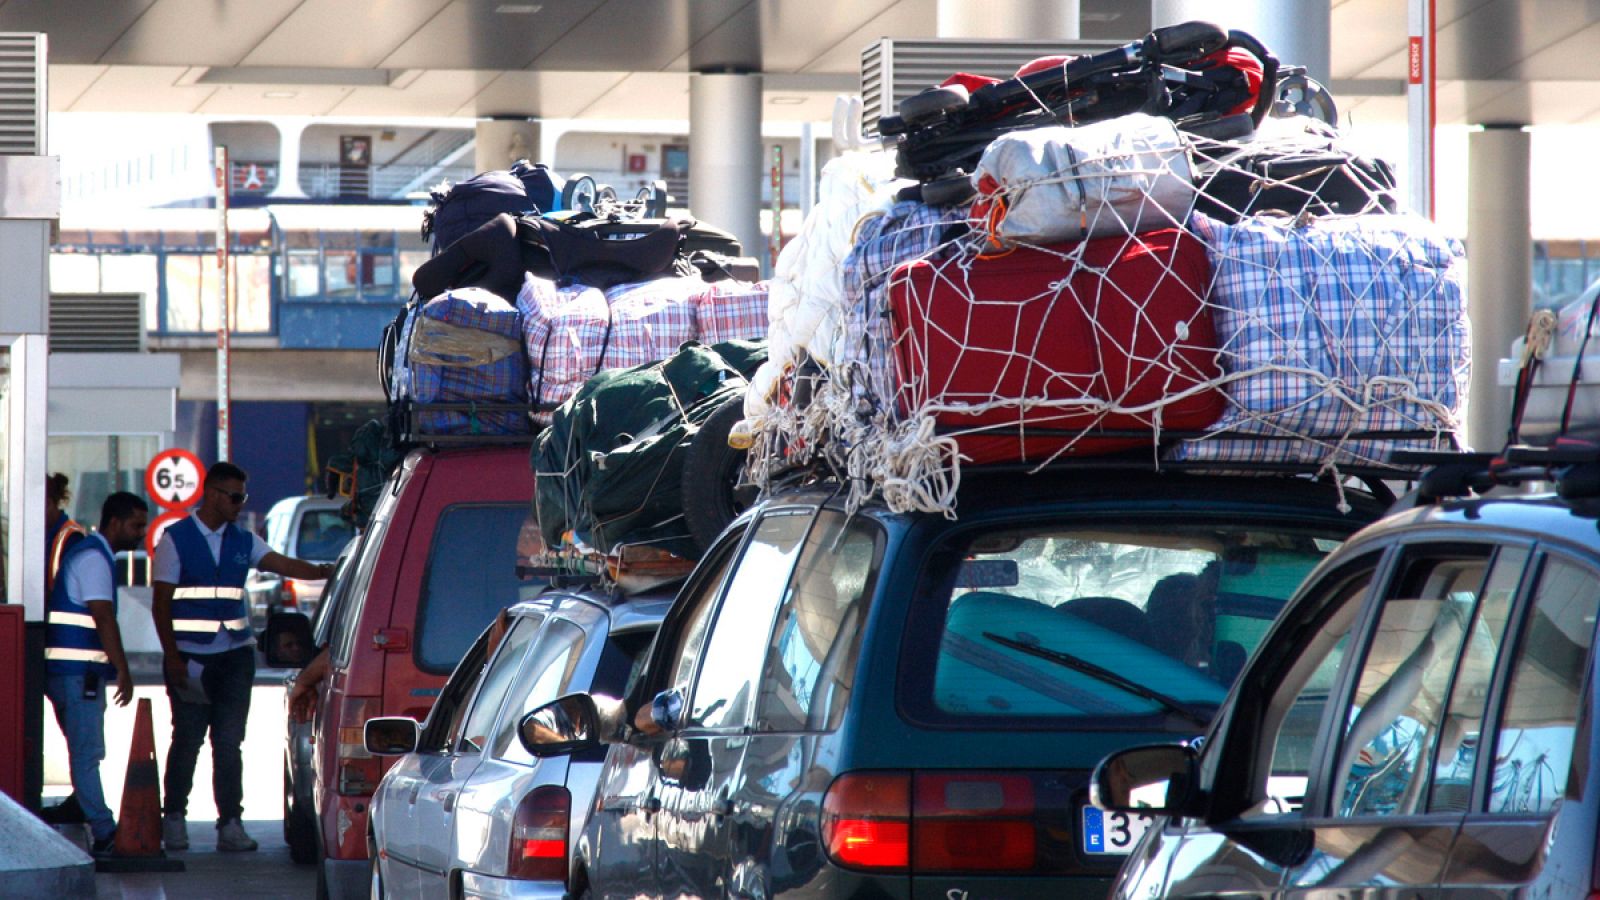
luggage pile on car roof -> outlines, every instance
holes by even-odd
[[[738,437],[753,444],[750,478],[766,490],[797,469],[823,467],[843,475],[853,502],[880,495],[892,509],[953,513],[963,464],[1042,466],[1064,460],[1218,471],[1405,474],[1387,460],[1395,449],[1453,448],[1469,371],[1463,249],[1427,220],[1398,208],[1390,166],[1351,149],[1333,126],[1332,98],[1249,35],[1191,21],[1104,54],[1043,60],[1005,81],[960,74],[904,102],[878,125],[888,149],[847,153],[825,166],[817,207],[779,258],[770,285],[770,358],[753,376]]]

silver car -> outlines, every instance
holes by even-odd
[[[274,551],[286,556],[317,563],[332,562],[355,533],[354,524],[342,514],[343,500],[311,496],[285,498],[272,506],[265,519],[265,541]],[[257,570],[252,572],[245,585],[255,624],[259,629],[270,614],[285,610],[302,612],[313,617],[325,583],[319,580],[301,580]]]
[[[384,776],[373,798],[369,855],[372,862],[372,896],[398,898],[561,898],[566,894],[569,852],[586,821],[604,755],[595,753],[539,760],[527,753],[517,736],[518,725],[527,713],[567,693],[582,691],[621,696],[671,603],[670,596],[613,601],[604,594],[551,592],[511,607],[509,627],[496,643],[487,629],[455,669],[424,724],[403,718],[371,719],[366,726],[367,749],[377,754],[405,754]]]

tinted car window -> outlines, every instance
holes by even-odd
[[[391,522],[391,516],[385,514],[384,505],[388,504],[392,511],[391,492],[386,489],[358,551],[347,566],[354,566],[348,575],[349,586],[346,593],[337,607],[329,636],[333,664],[343,665],[349,661],[357,627],[376,569],[376,563],[382,552]]]
[[[553,617],[546,624],[508,696],[506,715],[502,718],[489,750],[495,757],[526,765],[533,765],[534,759],[516,738],[517,727],[527,713],[574,690],[572,682],[586,642],[584,630],[571,623]]]
[[[729,543],[720,548],[721,556],[713,561],[707,577],[697,585],[695,594],[685,607],[689,612],[678,624],[675,634],[671,636],[673,650],[664,659],[668,666],[666,673],[668,680],[664,686],[686,695],[694,670],[694,665],[708,630],[715,604],[732,565],[735,544]]]
[[[353,534],[353,524],[333,509],[311,509],[304,511],[299,520],[294,554],[299,558],[311,561],[328,561],[336,558],[340,550]]]
[[[1483,720],[1496,666],[1520,580],[1530,554],[1523,548],[1503,548],[1496,556],[1473,621],[1469,628],[1440,735],[1428,807],[1430,812],[1458,812],[1467,810],[1482,737]]]
[[[418,741],[417,752],[440,754],[448,752],[458,739],[475,687],[482,673],[487,654],[487,635],[485,632],[470,646],[446,683],[430,712]]]
[[[821,513],[800,554],[791,586],[778,615],[763,672],[756,728],[765,731],[813,730],[838,727],[851,690],[860,636],[883,547],[882,528],[867,518],[849,518],[832,510]]]
[[[418,617],[416,660],[420,669],[437,674],[449,672],[473,638],[487,626],[499,610],[517,601],[521,585],[516,568],[517,539],[526,515],[526,504],[464,505],[449,506],[440,517],[431,544]]]
[[[1340,542],[1341,534],[1216,524],[1125,523],[1096,527],[1075,523],[962,532],[933,551],[924,602],[939,606],[938,628],[913,627],[935,636],[938,645],[906,653],[903,674],[914,687],[908,704],[930,718],[958,723],[997,719],[1102,720],[1148,717],[1188,731],[1214,711],[1286,599],[1314,565]],[[1190,711],[1188,717],[1173,716],[1152,691]]]
[[[1421,810],[1428,778],[1426,770],[1439,734],[1446,694],[1488,569],[1485,558],[1426,557],[1406,560],[1394,588],[1385,598],[1376,627],[1368,639],[1359,678],[1344,719],[1343,737],[1335,766],[1331,808],[1336,816],[1407,815]]]
[[[1331,593],[1328,609],[1300,653],[1275,680],[1274,695],[1268,707],[1282,716],[1262,732],[1272,748],[1266,783],[1256,785],[1256,796],[1266,799],[1250,812],[1269,815],[1300,811],[1304,803],[1318,730],[1328,705],[1350,641],[1349,637],[1373,578],[1377,557],[1372,555],[1339,574],[1327,588]]]
[[[780,511],[761,517],[734,572],[711,633],[693,695],[688,725],[709,728],[743,727],[752,702],[752,694],[759,675],[775,613],[789,580],[798,552],[813,518],[809,510],[800,512]]]
[[[479,753],[488,744],[496,716],[520,668],[524,652],[538,633],[541,617],[521,617],[515,620],[500,642],[498,649],[482,679],[457,745],[460,752]]]
[[[1600,607],[1600,579],[1587,567],[1549,556],[1540,575],[1533,609],[1519,636],[1516,661],[1495,740],[1489,810],[1498,813],[1544,813],[1565,793],[1587,663],[1593,645],[1596,617]]]

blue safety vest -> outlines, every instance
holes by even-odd
[[[232,523],[225,524],[222,534],[220,560],[212,557],[208,542],[193,518],[189,516],[166,529],[179,555],[180,567],[179,582],[173,594],[172,613],[173,629],[180,640],[198,643],[214,641],[223,630],[235,635],[247,635],[251,628],[244,586],[250,567],[250,558],[254,545],[250,535]]]
[[[86,605],[72,602],[67,590],[67,577],[57,579],[49,595],[45,655],[48,673],[54,675],[86,674],[93,673],[109,679],[117,674],[102,644],[96,624]],[[66,573],[68,565],[86,553],[98,553],[113,576],[112,582],[115,586],[115,561],[104,539],[89,538],[77,541],[64,555],[61,561],[61,572]],[[112,607],[114,616],[116,609],[115,587],[113,587]]]

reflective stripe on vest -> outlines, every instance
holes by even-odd
[[[173,621],[173,628],[174,632],[213,634],[222,629],[226,629],[230,631],[243,631],[249,628],[250,623],[248,618],[241,618],[225,620],[201,619],[175,619]]]
[[[44,654],[46,660],[53,660],[67,662],[82,662],[106,664],[110,664],[109,656],[102,650],[92,650],[68,648],[47,647]]]
[[[205,600],[209,599],[242,600],[246,595],[244,588],[226,587],[188,586],[181,586],[174,589],[173,600]]]

